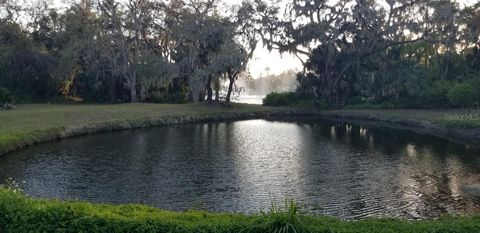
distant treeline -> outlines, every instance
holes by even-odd
[[[298,75],[299,82],[298,95],[302,98],[311,98],[327,102],[330,106],[339,107],[350,105],[378,105],[392,107],[465,107],[475,105],[480,98],[480,2],[474,5],[464,6],[453,0],[359,0],[317,1],[302,0],[291,2],[285,11],[278,6],[271,5],[270,18],[280,14],[279,20],[271,23],[264,33],[273,36],[266,40],[268,46],[304,57],[304,71]]]
[[[53,8],[44,1],[9,0],[0,2],[0,89],[0,96],[11,96],[17,101],[42,101],[68,98],[94,102],[192,102],[216,99],[229,101],[236,88],[235,82],[243,72],[259,41],[270,50],[297,55],[305,67],[297,75],[298,85],[296,97],[314,102],[322,101],[335,108],[350,105],[379,105],[397,107],[466,107],[477,104],[480,94],[480,3],[464,6],[452,0],[364,0],[314,1],[306,0],[286,1],[286,7],[269,0],[246,0],[234,7],[222,8],[220,0],[191,1],[187,0],[158,1],[152,0],[80,0],[61,10]],[[249,89],[261,91],[256,80]],[[226,95],[219,95],[225,86]]]
[[[27,102],[50,101],[68,99],[92,102],[136,102],[141,101],[164,102],[175,102],[202,101],[222,98],[218,95],[223,82],[227,82],[227,94],[223,99],[228,101],[234,89],[234,83],[238,76],[244,69],[257,43],[255,24],[252,17],[256,12],[251,4],[246,2],[229,9],[220,9],[220,2],[215,0],[194,1],[184,0],[163,1],[147,0],[128,0],[124,1],[112,0],[84,0],[74,1],[63,8],[56,8],[44,0],[8,0],[0,2],[0,88],[0,93],[6,93],[18,102]]]

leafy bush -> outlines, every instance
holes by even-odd
[[[0,87],[0,105],[9,104],[11,104],[13,102],[13,98],[11,94],[6,88]]]
[[[188,100],[187,96],[183,93],[179,92],[177,92],[167,95],[160,96],[158,95],[153,95],[149,101],[153,103],[164,103],[179,104],[183,104],[188,102]]]
[[[460,83],[455,85],[452,89],[449,90],[448,94],[448,98],[453,105],[459,107],[466,107],[474,105],[479,99],[479,95],[478,90],[476,90],[473,84],[469,82],[463,82],[465,83]]]
[[[474,82],[474,80],[459,84],[453,83],[455,82],[444,80],[432,82],[429,86],[425,86],[423,91],[409,96],[404,96],[397,98],[384,99],[380,101],[372,102],[367,102],[358,97],[353,97],[350,101],[350,105],[346,106],[347,109],[400,109],[404,108],[415,109],[438,108],[448,108],[453,106],[460,107],[467,107],[472,105],[476,100],[480,92],[474,90],[480,90],[480,81]]]
[[[397,107],[392,106],[385,102],[386,103],[374,104],[354,104],[346,106],[345,109],[361,110],[364,109],[374,110],[383,109],[392,109]]]
[[[5,88],[0,87],[0,110],[11,110],[15,108],[13,104],[13,98],[9,91]]]
[[[319,109],[327,109],[329,107],[326,101],[322,100],[310,100],[306,99],[308,100],[301,100],[298,105],[300,106],[307,107],[313,107]]]
[[[263,100],[263,105],[268,106],[292,106],[313,107],[323,109],[327,108],[328,106],[325,101],[312,98],[303,96],[295,92],[272,92],[266,96]]]
[[[436,232],[467,233],[480,232],[480,216],[466,217],[446,217],[435,220],[408,221],[389,219],[372,219],[357,221],[341,221],[326,217],[305,216],[299,213],[297,205],[293,202],[289,202],[285,210],[274,206],[269,212],[260,215],[224,214],[217,214],[196,211],[178,212],[164,211],[142,205],[122,205],[92,204],[85,202],[72,201],[64,202],[53,200],[32,199],[13,189],[7,188],[0,188],[0,232],[5,233],[28,232],[32,233],[41,232],[91,232],[132,233],[139,232],[146,233],[153,232],[188,233],[261,233],[294,232],[300,233],[341,232],[357,233],[366,232],[407,232],[426,233]]]
[[[432,87],[430,87],[426,88],[425,92],[424,92],[418,96],[417,101],[420,105],[421,107],[425,108],[446,107],[450,107],[450,105],[448,97],[448,93],[451,88],[453,85],[453,83],[449,81],[443,80],[439,81],[437,81],[433,83]]]
[[[273,92],[269,94],[263,99],[263,104],[267,106],[282,106],[297,105],[299,102],[299,97],[297,93],[293,92]]]
[[[0,62],[0,66],[4,66],[2,70],[0,67],[0,75],[3,75],[0,79],[0,85],[10,90],[12,93],[16,101],[23,102],[40,102],[49,101],[53,98],[58,98],[61,85],[61,79],[55,78],[54,72],[55,74],[56,61],[54,56],[36,49],[30,47],[26,41],[18,41],[18,43],[26,43],[24,49],[17,48],[4,55],[4,60]]]

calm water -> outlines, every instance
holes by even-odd
[[[262,105],[263,103],[263,98],[265,98],[265,95],[249,95],[241,94],[238,99],[233,100],[233,102],[249,104]]]
[[[300,202],[309,213],[330,215],[345,219],[354,219],[383,216],[409,218],[431,218],[446,214],[466,214],[480,212],[480,199],[467,196],[462,191],[465,184],[480,183],[480,154],[478,150],[430,136],[421,135],[406,131],[378,128],[366,128],[361,126],[307,119],[297,119],[293,121],[278,121],[252,120],[223,123],[196,124],[118,132],[80,137],[36,146],[15,153],[0,157],[0,181],[12,177],[32,196],[63,199],[78,199],[96,202],[121,203],[142,203],[170,210],[203,209],[222,212],[257,212],[261,209],[268,209],[273,199],[280,203],[287,198],[292,198]]]

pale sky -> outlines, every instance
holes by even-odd
[[[254,53],[254,57],[249,64],[249,70],[252,76],[256,78],[267,75],[267,68],[269,69],[268,74],[279,74],[285,71],[293,69],[301,70],[302,66],[301,62],[293,55],[285,53],[281,55],[275,51],[269,52],[267,49],[260,46]]]

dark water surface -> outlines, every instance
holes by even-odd
[[[304,118],[290,121],[249,120],[233,122],[184,125],[127,131],[86,136],[38,145],[15,153],[0,157],[0,180],[14,178],[30,196],[64,199],[76,199],[112,203],[142,203],[170,210],[203,209],[219,212],[257,212],[261,209],[268,209],[272,201],[283,202],[287,197],[299,201],[308,213],[329,215],[345,219],[355,219],[384,216],[408,218],[430,218],[448,214],[471,214],[480,212],[480,199],[467,196],[463,191],[464,185],[480,183],[480,155],[479,150],[430,136],[417,134],[409,131],[369,127]]]

